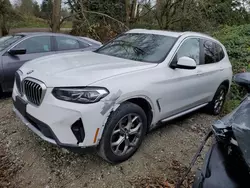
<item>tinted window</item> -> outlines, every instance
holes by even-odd
[[[185,40],[179,49],[177,53],[177,62],[179,58],[184,57],[184,56],[189,57],[195,60],[197,64],[200,64],[200,41],[199,39],[191,38],[193,39],[189,39]]]
[[[79,41],[80,45],[80,48],[85,48],[90,46],[90,45],[81,41]]]
[[[19,35],[15,35],[13,36],[9,36],[1,37],[0,40],[0,51],[1,51],[8,47],[12,44],[14,43],[23,37],[24,36]]]
[[[35,37],[29,38],[23,41],[14,47],[15,49],[19,49],[23,48],[26,49],[26,54],[35,53],[42,53],[51,51],[51,45],[50,36],[37,36],[39,37]]]
[[[203,45],[204,49],[204,52],[205,64],[208,64],[215,63],[215,58],[216,60],[215,56],[214,45],[214,43],[210,41],[204,41]]]
[[[126,33],[113,40],[107,44],[95,51],[95,52],[112,56],[139,61],[157,63],[162,62],[165,58],[169,52],[176,40],[176,38],[175,37],[160,35],[141,33]]]
[[[78,49],[80,48],[80,44],[79,41],[68,37],[59,36],[61,37],[56,37],[57,47],[58,45],[58,50],[69,50]]]
[[[218,62],[222,60],[225,56],[223,49],[219,44],[215,44],[215,50],[216,58],[216,62]]]

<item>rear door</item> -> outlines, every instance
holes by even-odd
[[[18,55],[10,55],[10,54],[6,52],[3,56],[2,58],[3,62],[4,78],[3,77],[4,82],[3,86],[4,90],[10,90],[13,88],[14,78],[15,72],[26,62],[33,59],[43,56],[53,54],[51,36],[33,36],[26,39],[25,39],[10,49],[26,49],[26,54]]]
[[[90,46],[89,44],[77,39],[73,37],[61,36],[53,36],[53,40],[54,40],[57,53],[71,52],[78,51],[83,51],[90,48]]]
[[[203,87],[203,91],[205,99],[207,102],[211,101],[216,91],[219,86],[223,81],[221,76],[223,71],[223,64],[222,62],[225,56],[224,52],[221,46],[217,43],[211,40],[206,39],[202,39],[202,55],[201,66],[197,67],[199,78],[203,82],[206,87]]]

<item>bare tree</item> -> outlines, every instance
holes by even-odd
[[[130,14],[130,0],[125,0],[125,11],[126,15],[125,22],[127,26],[129,26]]]
[[[131,19],[134,20],[136,16],[137,8],[137,0],[132,0],[131,13]]]
[[[52,32],[59,32],[60,30],[60,23],[61,7],[61,0],[54,0],[53,6],[52,17],[52,24],[51,22],[52,28]]]

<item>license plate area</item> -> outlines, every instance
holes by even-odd
[[[18,96],[16,96],[16,101],[14,101],[14,105],[17,110],[25,117],[26,115],[26,110],[27,104],[23,99]]]

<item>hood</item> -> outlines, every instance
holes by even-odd
[[[74,52],[72,53],[67,53],[48,56],[32,60],[23,65],[20,69],[25,77],[32,77],[40,80],[44,82],[48,87],[73,86],[86,86],[103,79],[126,73],[137,71],[153,67],[154,67],[158,64],[140,62],[136,61],[119,58],[106,55],[99,54],[94,52]]]

